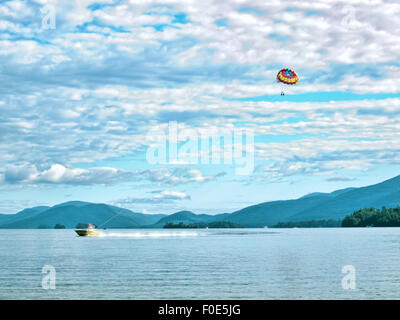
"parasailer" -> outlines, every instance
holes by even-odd
[[[276,76],[277,82],[287,85],[294,85],[298,83],[299,79],[295,71],[291,69],[287,68],[283,69],[281,69]],[[282,95],[284,95],[284,91],[282,89],[281,94]]]

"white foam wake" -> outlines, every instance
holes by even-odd
[[[99,236],[104,237],[127,237],[144,238],[149,237],[149,238],[170,237],[185,237],[198,236],[198,233],[194,232],[132,232],[112,232],[108,233],[103,233]]]

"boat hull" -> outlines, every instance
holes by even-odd
[[[97,236],[102,234],[98,232],[93,230],[81,229],[75,230],[75,232],[80,236]]]

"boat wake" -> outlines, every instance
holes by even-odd
[[[198,236],[199,234],[195,232],[111,232],[109,233],[103,233],[98,237],[123,237],[144,238],[153,238],[172,237],[189,237]]]

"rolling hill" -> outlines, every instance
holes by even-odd
[[[234,212],[214,215],[196,214],[190,211],[182,211],[169,215],[159,214],[155,215],[136,213],[130,210],[105,204],[99,204],[77,201],[62,203],[49,208],[45,206],[29,208],[15,214],[0,214],[0,228],[37,228],[44,225],[53,228],[55,224],[61,224],[69,228],[73,228],[79,223],[93,223],[99,226],[109,228],[161,228],[169,222],[189,224],[201,222],[227,221],[247,227],[256,227],[271,226],[281,222],[289,222],[318,220],[341,219],[359,209],[371,207],[380,208],[384,206],[388,208],[400,205],[400,175],[391,179],[367,187],[341,189],[330,193],[323,193],[317,192],[306,195],[298,199],[266,202],[250,206]]]
[[[1,214],[0,217],[0,224],[11,223],[20,221],[34,216],[41,213],[42,212],[47,210],[51,207],[45,206],[38,206],[36,207],[28,208],[21,211],[15,214]]]
[[[162,228],[165,224],[170,223],[177,223],[181,222],[185,224],[191,224],[201,222],[208,222],[223,221],[229,214],[205,215],[207,214],[195,214],[189,211],[181,211],[164,217],[155,224],[148,226],[154,228]]]
[[[246,225],[250,227],[253,226],[273,225],[279,222],[319,220],[332,219],[341,219],[359,209],[369,207],[381,208],[382,206],[393,207],[400,205],[400,176],[396,177],[374,185],[358,188],[351,188],[340,190],[327,194],[319,193],[313,194],[294,200],[267,202],[245,208],[231,214],[226,220],[232,222]]]
[[[97,204],[81,202],[69,202],[50,207],[46,207],[26,209],[14,215],[7,215],[16,217],[12,219],[9,218],[4,221],[0,220],[0,228],[37,228],[40,226],[47,226],[52,228],[56,224],[61,224],[68,228],[75,228],[78,223],[91,223],[106,228],[135,228],[154,223],[165,215],[149,215],[133,212],[127,209],[120,208],[103,204]]]

